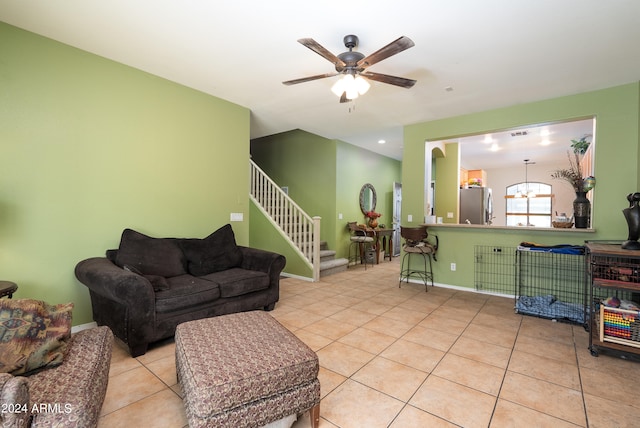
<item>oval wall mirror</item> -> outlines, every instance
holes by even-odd
[[[363,214],[365,214],[370,211],[374,211],[376,207],[377,199],[375,188],[371,184],[367,183],[362,186],[359,197],[360,207]]]

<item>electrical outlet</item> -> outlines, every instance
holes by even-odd
[[[456,271],[457,265],[456,267],[456,263],[451,263],[450,267],[451,271]]]
[[[410,213],[407,217],[407,221],[410,222],[412,222],[413,221],[412,216]]]
[[[338,214],[338,219],[341,220],[343,219],[343,214],[341,213]]]
[[[447,212],[447,218],[450,219],[454,218],[454,216],[453,212]]]

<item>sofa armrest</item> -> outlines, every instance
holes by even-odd
[[[84,260],[77,264],[75,271],[77,279],[89,288],[91,297],[93,316],[98,325],[106,325],[110,327],[115,335],[128,344],[132,355],[136,356],[144,353],[148,343],[154,340],[156,330],[155,293],[151,284],[145,277],[122,269],[103,256]]]
[[[259,271],[267,273],[271,277],[275,274],[275,278],[279,278],[279,276],[286,264],[286,258],[282,255],[272,252],[255,248],[239,246],[243,256],[242,261],[241,268],[249,270]]]
[[[154,312],[154,306],[155,294],[151,282],[142,276],[123,269],[116,265],[105,257],[95,257],[81,261],[76,265],[75,272],[77,279],[92,291],[110,300],[126,305],[135,305],[145,312],[149,311]]]
[[[73,334],[67,342],[64,361],[61,365],[38,372],[28,377],[29,389],[32,404],[63,405],[62,411],[55,412],[32,413],[32,425],[39,427],[96,427],[107,390],[113,345],[113,334],[107,326],[102,326],[83,330]]]
[[[0,426],[5,427],[27,427],[30,415],[29,400],[29,392],[27,378],[20,376],[14,376],[8,373],[0,373]]]

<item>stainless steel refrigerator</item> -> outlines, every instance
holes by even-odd
[[[459,224],[477,224],[484,225],[491,224],[493,217],[493,208],[492,193],[490,188],[482,187],[473,187],[466,189],[460,189],[460,211]]]

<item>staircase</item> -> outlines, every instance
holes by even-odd
[[[325,277],[334,274],[346,271],[348,266],[348,260],[344,258],[335,258],[336,251],[329,250],[326,242],[322,240],[320,247],[320,277]]]
[[[302,259],[312,271],[312,279],[315,283],[321,277],[346,270],[348,263],[347,259],[335,259],[336,252],[328,249],[326,242],[320,242],[320,217],[311,217],[306,213],[272,180],[254,162],[250,160],[251,185],[250,194],[251,199]]]

